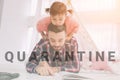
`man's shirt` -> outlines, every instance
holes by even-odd
[[[45,41],[41,39],[37,45],[35,47],[32,52],[30,58],[29,56],[29,60],[27,64],[26,63],[26,68],[28,72],[32,73],[36,73],[35,69],[37,65],[38,65],[40,61],[47,61],[50,66],[53,67],[60,67],[61,69],[61,71],[75,72],[79,72],[80,69],[79,58],[77,51],[78,51],[78,46],[77,42],[75,38],[72,38],[69,42],[65,42],[64,46],[59,51],[55,51],[50,44],[49,41]]]

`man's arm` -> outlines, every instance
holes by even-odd
[[[31,73],[36,73],[35,69],[36,67],[39,63],[42,50],[40,45],[45,41],[41,39],[39,43],[37,44],[36,45],[32,52],[30,56],[27,64],[26,65],[26,70]]]
[[[80,68],[79,56],[77,52],[78,50],[78,45],[76,39],[73,39],[71,43],[72,44],[74,48],[73,49],[73,56],[74,60],[70,62],[67,63],[67,68],[65,65],[61,67],[61,71],[73,72],[77,72],[75,73],[79,72]]]
[[[46,42],[42,39],[41,40],[38,44],[37,44],[32,52],[28,62],[26,65],[26,68],[29,73],[36,73],[42,76],[51,75],[53,75],[54,74],[51,68],[47,62],[48,61],[44,58],[46,57],[43,57],[43,47],[41,46],[45,45]]]
[[[31,57],[30,55],[29,60],[27,64],[26,65],[26,70],[31,73],[36,73],[35,69],[38,64],[37,54],[36,56],[36,54],[38,53],[33,51],[31,54]]]

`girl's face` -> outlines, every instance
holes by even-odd
[[[50,16],[52,24],[57,25],[55,26],[63,25],[65,21],[66,15],[64,14],[61,14],[53,16],[51,14],[51,18]]]

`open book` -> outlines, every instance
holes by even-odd
[[[87,77],[81,76],[74,74],[67,74],[62,76],[62,80],[94,80],[92,79]]]

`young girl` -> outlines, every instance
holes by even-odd
[[[40,32],[44,40],[45,39],[47,38],[47,28],[50,23],[54,24],[55,25],[65,25],[66,27],[67,36],[67,40],[70,40],[73,34],[77,32],[79,26],[77,22],[71,17],[73,16],[68,15],[70,16],[67,15],[69,11],[70,14],[72,14],[72,10],[67,10],[67,8],[65,4],[61,2],[54,2],[49,9],[46,9],[46,11],[50,13],[50,16],[44,18],[40,20],[37,24],[37,28],[38,32]]]

